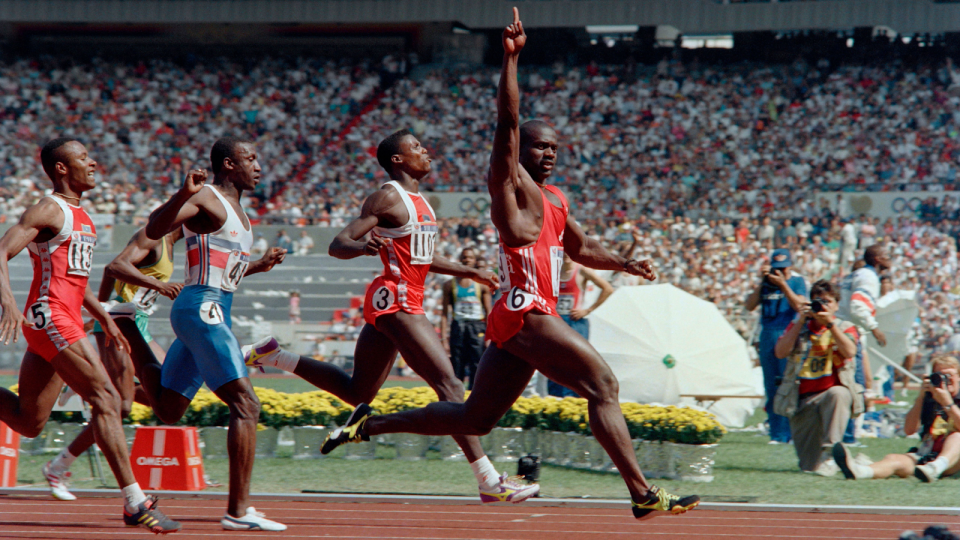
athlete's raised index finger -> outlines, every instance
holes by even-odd
[[[519,14],[518,7],[514,6],[513,8],[513,12],[514,24],[520,23],[519,22]]]

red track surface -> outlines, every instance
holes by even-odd
[[[553,508],[513,506],[476,506],[285,502],[260,502],[257,509],[289,526],[284,533],[229,533],[220,529],[219,519],[225,509],[223,501],[193,500],[161,500],[161,508],[169,515],[183,522],[184,528],[172,538],[222,538],[255,535],[270,535],[286,539],[333,538],[356,540],[381,539],[573,540],[674,537],[678,539],[810,539],[895,540],[903,530],[921,530],[931,523],[945,523],[960,531],[960,518],[953,516],[904,516],[890,515],[695,511],[682,516],[665,516],[638,523],[625,511],[578,508]],[[154,536],[144,530],[124,527],[120,518],[120,501],[111,499],[89,499],[72,502],[58,502],[47,499],[0,497],[0,538],[96,539],[145,538]]]

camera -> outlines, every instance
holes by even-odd
[[[819,313],[823,312],[825,308],[823,304],[819,299],[815,299],[810,303],[810,308],[813,313]]]
[[[938,372],[933,372],[929,377],[930,384],[938,388],[943,386],[944,378],[942,374]]]
[[[778,273],[782,275],[783,271],[780,269],[771,269],[764,277],[763,279],[764,283],[770,286],[774,287],[777,286],[773,284],[770,280],[770,275],[776,273]]]

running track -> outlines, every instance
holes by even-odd
[[[607,509],[508,506],[424,505],[380,503],[332,503],[261,501],[256,508],[289,526],[285,533],[252,533],[291,539],[325,538],[359,540],[431,539],[454,540],[579,540],[631,538],[724,539],[805,539],[896,540],[904,529],[920,531],[931,523],[949,524],[954,531],[960,531],[960,517],[947,515],[902,515],[791,513],[697,510],[682,516],[665,516],[644,522],[634,521],[628,511]],[[0,496],[0,538],[90,539],[151,538],[152,534],[144,530],[124,527],[119,514],[119,501],[115,499],[84,499],[73,502],[57,502],[45,498]],[[220,530],[219,519],[225,508],[224,501],[163,499],[160,508],[183,523],[184,529],[171,538],[201,539],[246,536]]]

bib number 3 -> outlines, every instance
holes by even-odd
[[[219,304],[211,301],[201,303],[199,314],[202,321],[207,324],[214,325],[224,323],[224,315],[222,309]]]
[[[376,311],[384,311],[390,308],[394,303],[394,296],[391,290],[385,286],[382,286],[373,293],[372,300],[372,304]]]

